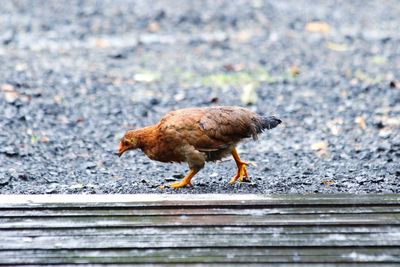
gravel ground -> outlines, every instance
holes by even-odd
[[[400,81],[400,5],[398,1],[233,1],[127,1],[3,1],[0,7],[0,194],[77,193],[339,193],[400,193]],[[257,162],[257,167],[250,167],[251,183],[227,184],[236,169],[232,159],[208,164],[194,179],[194,187],[176,190],[162,186],[182,177],[187,170],[187,165],[158,163],[150,160],[139,151],[128,153],[121,158],[115,156],[119,140],[127,129],[155,123],[168,111],[182,107],[220,105],[243,105],[251,100],[242,93],[251,91],[257,102],[248,107],[258,112],[276,115],[284,121],[282,125],[262,135],[258,141],[247,141],[238,147],[242,158]]]

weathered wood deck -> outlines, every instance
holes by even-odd
[[[72,195],[16,196],[2,195],[0,199],[0,265],[26,265],[121,264],[143,264],[147,263],[172,264],[246,264],[266,264],[312,266],[320,265],[329,266],[361,264],[359,266],[400,266],[400,195],[288,195],[268,196],[246,195]]]

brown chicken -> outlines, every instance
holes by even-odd
[[[173,111],[165,115],[158,124],[139,129],[131,130],[126,132],[120,143],[118,155],[120,156],[126,151],[140,148],[150,159],[165,162],[187,162],[190,169],[189,173],[180,181],[171,184],[172,187],[177,188],[183,187],[187,185],[192,185],[191,180],[204,166],[206,161],[216,161],[231,154],[236,162],[238,169],[237,174],[231,179],[230,183],[235,183],[238,179],[242,181],[249,176],[246,167],[249,163],[242,161],[239,156],[235,147],[242,139],[251,137],[254,139],[266,129],[272,129],[282,122],[273,116],[261,116],[245,108],[230,106],[221,106],[219,107],[190,108]]]

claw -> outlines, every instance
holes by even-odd
[[[247,162],[241,161],[240,161],[236,163],[241,164],[242,164],[246,166],[250,166],[249,165],[257,167],[255,166],[257,166],[256,162],[250,161],[245,161]]]
[[[187,175],[180,181],[175,182],[169,185],[173,188],[181,188],[187,186],[187,185],[192,186],[194,185],[191,182],[191,180],[199,170],[197,169],[191,169]]]
[[[170,184],[170,187],[175,188],[181,188],[187,186],[185,185],[192,186],[194,185],[189,181],[190,182],[179,181],[177,182],[173,182],[175,183]]]
[[[250,181],[246,166],[250,165],[255,166],[257,165],[253,162],[245,162],[241,160],[236,150],[237,149],[233,149],[232,154],[234,158],[238,168],[237,174],[231,179],[229,183],[232,184],[237,183],[235,182],[239,179],[242,182],[248,182]]]
[[[257,163],[252,161],[248,161],[250,162],[245,162],[246,166],[250,165],[256,167],[257,167]]]
[[[236,183],[237,180],[240,180],[241,182],[245,182],[249,181],[248,177],[248,173],[246,168],[246,164],[243,163],[239,165],[237,174],[231,179],[229,183],[232,184]]]

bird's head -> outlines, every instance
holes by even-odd
[[[117,154],[120,158],[122,154],[129,150],[133,150],[139,148],[139,144],[138,139],[135,133],[135,131],[129,131],[125,133],[124,137],[122,137],[120,141],[119,150]]]

